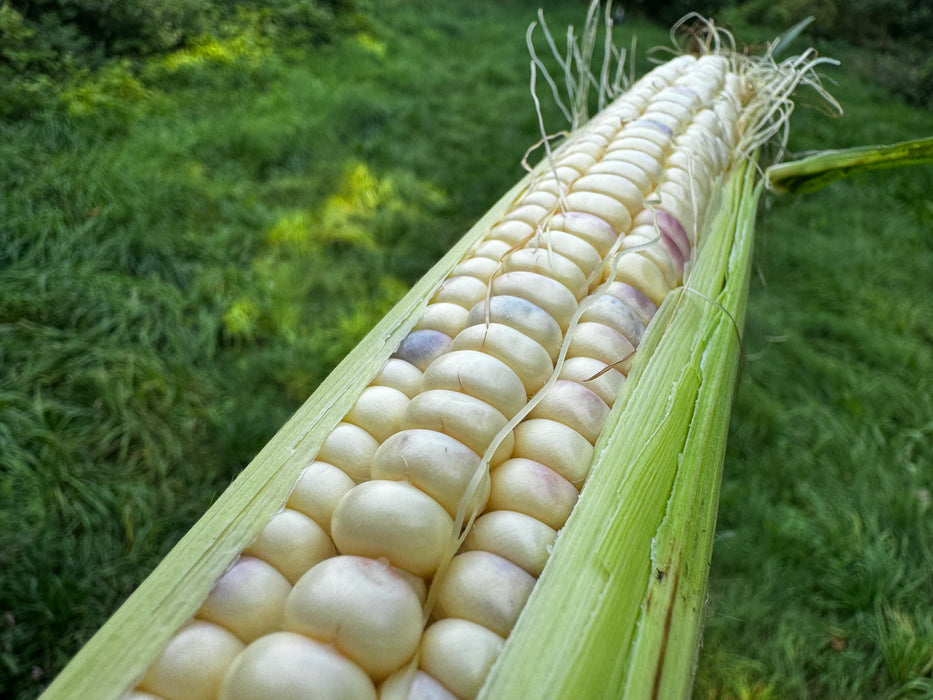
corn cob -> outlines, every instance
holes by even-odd
[[[670,290],[681,284],[700,236],[712,185],[725,174],[737,143],[743,84],[724,56],[679,56],[652,72],[571,138],[436,291],[418,322],[322,446],[281,510],[215,585],[188,626],[179,631],[136,688],[167,700],[290,697],[376,697],[378,686],[405,694],[406,678],[418,669],[410,692],[474,698],[524,605],[586,478],[596,442],[649,321]],[[215,656],[197,690],[171,686],[192,675],[201,658],[176,651],[193,634],[226,651]]]
[[[394,346],[392,355],[347,404],[273,515],[242,550],[229,553],[227,569],[191,608],[193,615],[171,637],[125,697],[169,700],[325,697],[476,697],[515,624],[588,477],[596,446],[658,308],[688,278],[723,181],[749,147],[748,132],[762,128],[748,112],[756,87],[736,58],[713,50],[700,56],[681,55],[652,71],[549,155],[506,206],[480,223],[483,234],[456,263]],[[298,454],[310,428],[290,448]]]

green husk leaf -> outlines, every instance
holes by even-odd
[[[134,684],[180,626],[193,615],[219,576],[226,570],[285,501],[300,474],[318,452],[324,440],[352,406],[420,316],[435,288],[530,182],[530,173],[504,195],[368,334],[336,368],[136,590],[70,662],[42,695],[41,700],[89,699],[114,700],[122,695]]]
[[[733,397],[737,383],[741,349],[739,336],[744,320],[751,260],[753,228],[760,190],[754,186],[752,169],[747,169],[740,187],[733,188],[723,227],[735,232],[723,289],[716,301],[724,309],[717,319],[710,317],[709,338],[701,357],[691,359],[702,380],[667,510],[652,544],[652,573],[629,663],[625,697],[686,698],[690,693],[701,631],[718,506],[721,477]]]
[[[781,34],[773,44],[772,55],[774,58],[778,58],[785,53],[804,31],[815,19],[813,16],[809,16]]]
[[[828,150],[797,160],[774,165],[766,171],[767,188],[778,194],[798,194],[816,191],[837,180],[864,172],[884,168],[933,163],[933,136],[889,145],[871,145],[838,150]]]
[[[576,508],[560,536],[549,561],[482,692],[480,698],[521,697],[552,698],[579,697],[687,697],[692,680],[706,590],[724,448],[740,355],[739,331],[745,311],[755,209],[761,189],[754,186],[754,163],[741,163],[724,186],[722,206],[710,229],[686,288],[671,294],[653,318],[630,374],[597,445],[591,474]]]

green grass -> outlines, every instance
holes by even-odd
[[[522,174],[517,162],[536,137],[523,35],[538,3],[425,3],[373,3],[362,20],[325,45],[296,45],[258,14],[241,14],[208,38],[181,52],[121,63],[56,84],[44,110],[0,123],[0,627],[0,685],[10,698],[33,698],[342,357],[420,274]],[[933,449],[933,315],[928,300],[933,261],[933,171],[930,167],[858,177],[813,195],[769,200],[762,216],[743,371],[725,472],[707,628],[698,677],[698,697],[922,697],[932,694],[930,601],[933,597]],[[836,70],[845,117],[834,120],[802,107],[795,116],[793,150],[806,150],[905,139],[933,133],[933,117]],[[581,22],[583,5],[555,2],[545,8],[553,28]],[[666,41],[666,31],[633,21],[640,48]],[[560,124],[552,107],[546,117],[555,130]]]

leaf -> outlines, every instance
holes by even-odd
[[[933,136],[919,139],[892,144],[855,147],[841,150],[827,150],[805,158],[772,166],[765,172],[768,189],[778,194],[800,194],[816,191],[832,182],[856,174],[876,169],[933,163]]]

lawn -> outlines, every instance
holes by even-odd
[[[538,137],[523,36],[540,2],[396,2],[373,3],[338,26],[328,40],[311,40],[262,8],[247,4],[183,48],[103,64],[36,87],[44,92],[36,106],[0,117],[0,685],[16,700],[32,699],[136,586],[330,370],[400,296],[522,174],[520,159]],[[826,698],[931,697],[933,691],[933,311],[929,302],[933,273],[933,167],[860,175],[811,195],[767,197],[761,212],[740,386],[733,415],[696,695],[705,698]],[[837,119],[823,114],[805,94],[792,120],[791,153],[933,135],[933,112],[915,108],[864,80],[851,66],[865,59],[850,48],[834,44],[817,47],[844,60],[827,84],[846,111]],[[645,70],[644,48],[666,41],[666,30],[634,18],[621,27],[619,44],[638,34],[639,70]],[[552,26],[581,22],[581,3],[543,3]],[[545,121],[555,131],[562,127],[556,107],[545,104]]]

